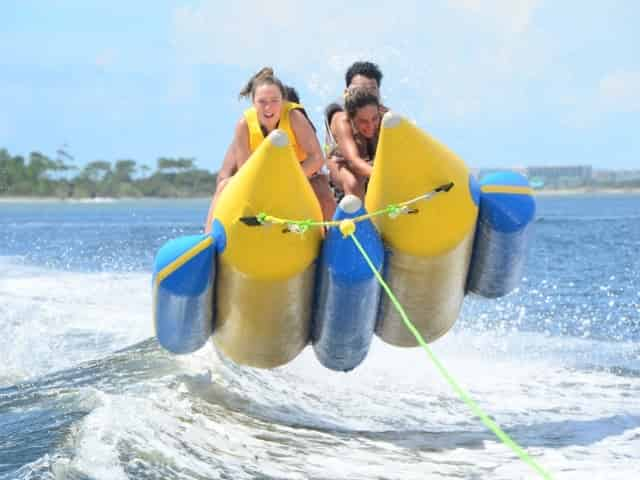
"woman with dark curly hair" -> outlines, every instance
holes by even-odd
[[[382,117],[387,110],[380,102],[376,91],[363,87],[350,87],[345,94],[344,114],[347,122],[338,122],[334,129],[329,128],[327,133],[327,161],[330,172],[330,179],[337,197],[347,194],[356,195],[363,200],[375,156]]]

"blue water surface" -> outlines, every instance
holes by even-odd
[[[421,349],[398,349],[376,340],[364,363],[348,375],[323,369],[308,348],[288,366],[270,371],[240,367],[219,357],[210,342],[194,355],[174,356],[161,349],[153,336],[150,275],[156,251],[169,239],[202,232],[209,199],[0,203],[0,441],[0,480],[65,479],[355,479],[538,478],[529,467],[485,428]],[[539,196],[533,235],[523,280],[517,290],[495,301],[468,295],[454,329],[431,345],[443,363],[487,413],[556,478],[636,479],[640,456],[640,195]]]

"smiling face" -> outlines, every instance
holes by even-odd
[[[371,139],[375,137],[378,131],[380,124],[380,113],[377,105],[369,104],[362,107],[358,108],[352,120],[355,128],[361,135],[368,139]]]
[[[256,87],[253,98],[253,104],[257,111],[259,123],[263,126],[270,132],[275,129],[279,121],[283,100],[283,96],[279,87],[274,84],[265,83]]]

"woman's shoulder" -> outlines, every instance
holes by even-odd
[[[299,125],[303,123],[309,123],[310,121],[306,115],[306,113],[303,108],[295,108],[297,109],[292,109],[288,112],[289,116],[289,120],[292,125]]]
[[[298,106],[298,107],[290,109],[289,112],[289,116],[292,118],[304,118],[304,114],[303,112],[304,108],[302,106]]]
[[[246,136],[249,132],[249,125],[248,121],[244,115],[239,118],[239,119],[236,124],[235,129],[235,135],[238,136]]]

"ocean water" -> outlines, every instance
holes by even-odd
[[[174,356],[160,349],[152,335],[150,270],[155,252],[169,238],[199,232],[208,205],[205,200],[149,201],[93,203],[1,203],[0,212],[0,479],[506,479],[541,478],[481,424],[436,370],[423,349],[399,349],[375,340],[366,362],[351,373],[335,373],[320,367],[309,347],[288,366],[269,371],[239,367],[218,356],[210,344],[192,355]],[[480,406],[557,479],[640,479],[640,196],[609,196],[538,197],[538,216],[524,280],[518,290],[499,300],[467,297],[455,328],[431,346],[437,357]]]

